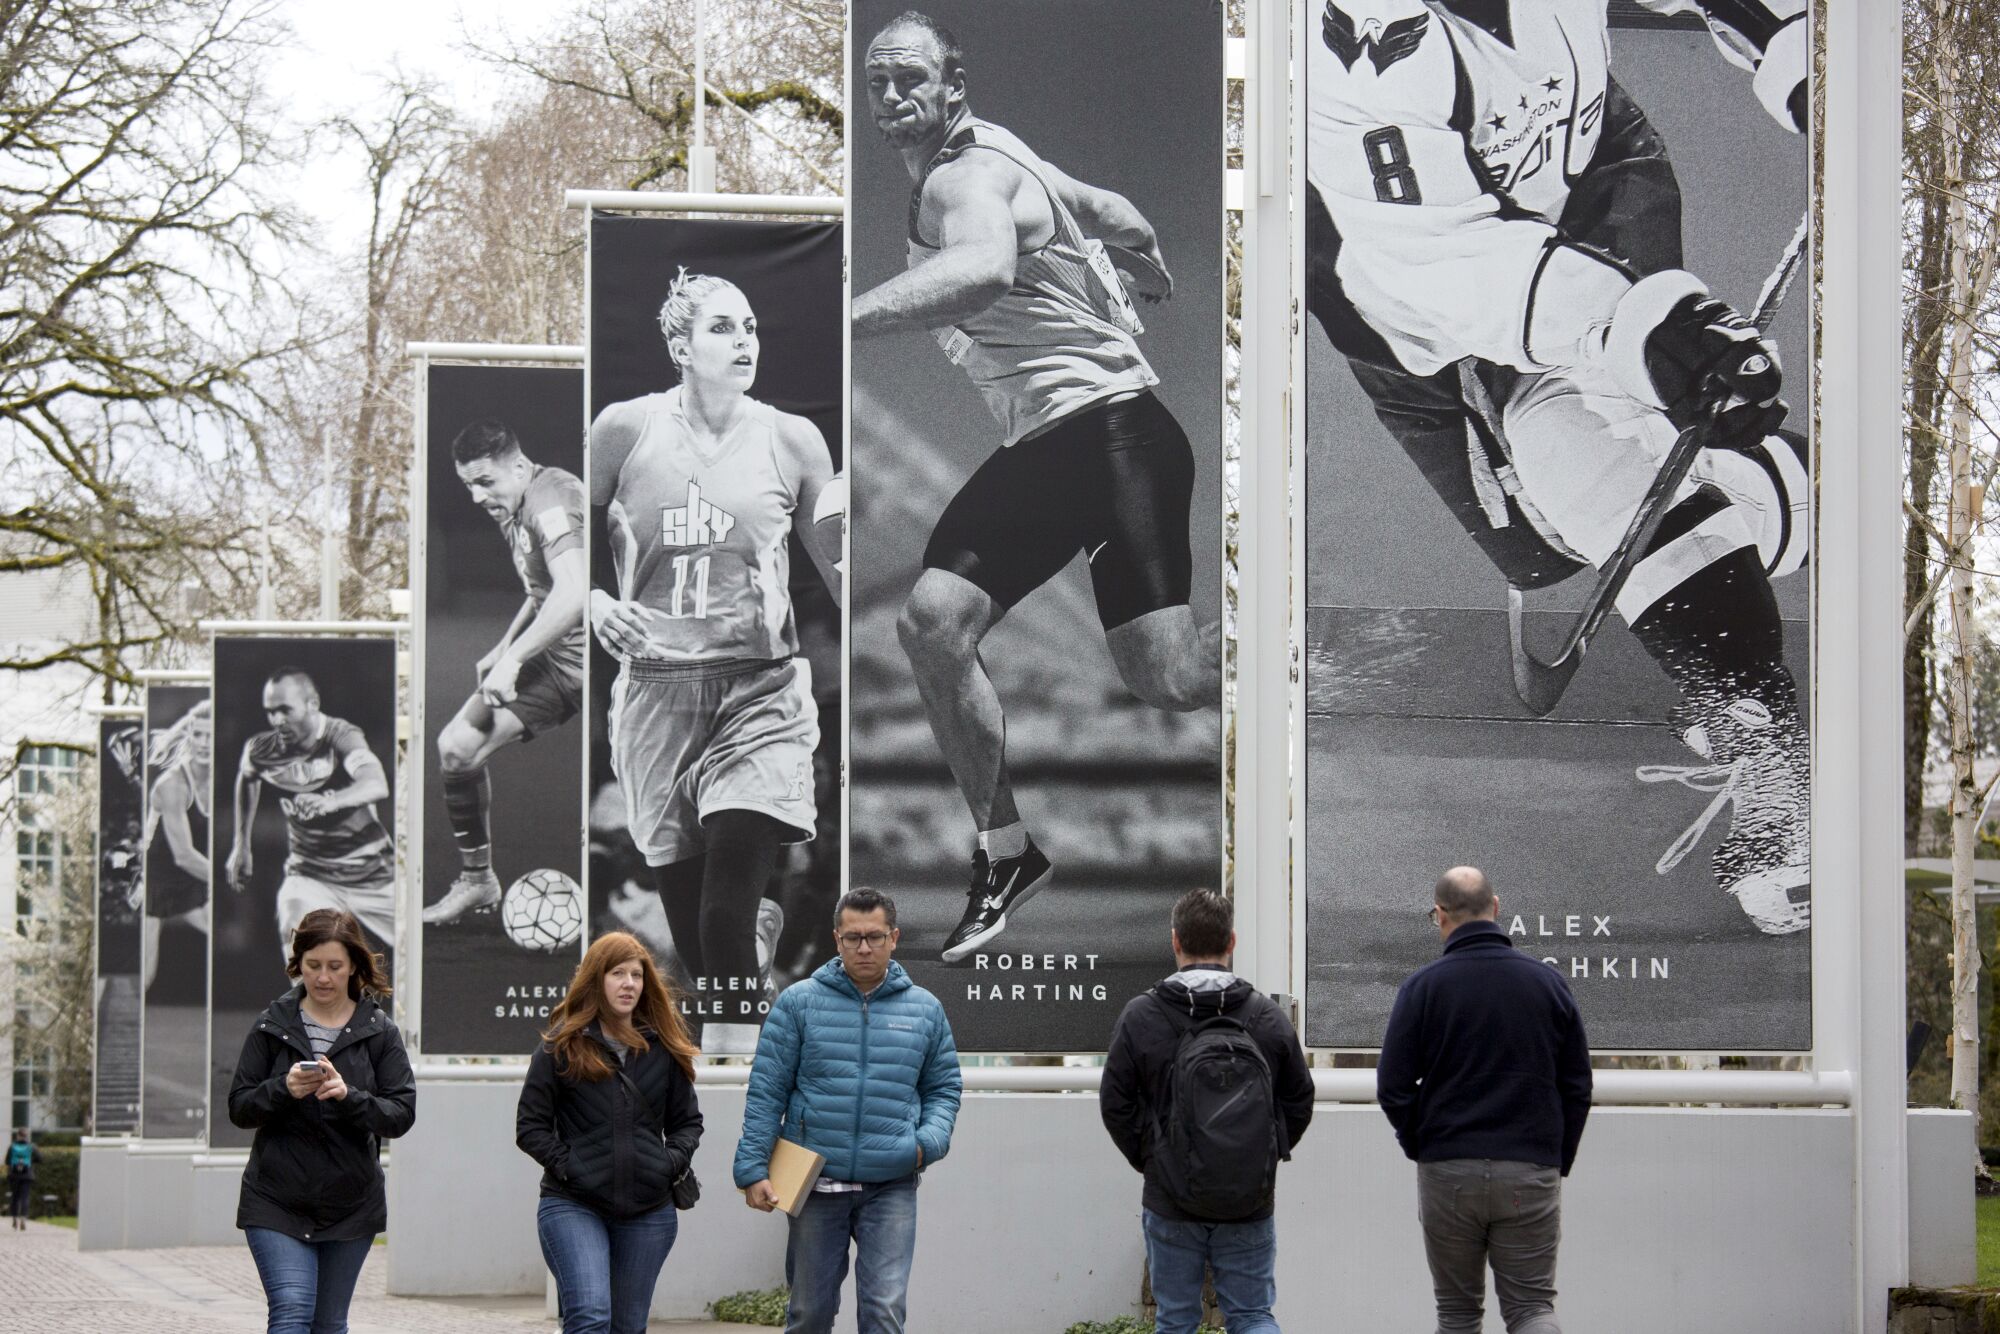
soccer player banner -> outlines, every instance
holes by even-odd
[[[130,1134],[138,1129],[140,1112],[141,940],[143,881],[140,847],[143,819],[144,724],[134,718],[100,718],[98,742],[98,804],[93,1131],[99,1135]]]
[[[143,775],[147,809],[138,844],[143,872],[142,962],[144,1087],[141,1135],[146,1138],[197,1139],[204,1135],[208,1091],[210,894],[213,728],[212,705],[208,686],[160,684],[146,688]]]
[[[522,1054],[533,1048],[580,955],[584,909],[581,890],[582,704],[587,580],[581,369],[442,364],[428,369],[422,457],[426,484],[420,615],[424,778],[421,1038],[427,1054]]]
[[[1508,938],[1568,979],[1599,1049],[1801,1050],[1810,1046],[1811,358],[1809,281],[1790,284],[1807,246],[1810,21],[1805,0],[1586,2],[1501,6],[1395,0],[1322,0],[1298,36],[1305,54],[1305,746],[1304,857],[1307,1041],[1346,1048],[1379,1044],[1399,981],[1441,948],[1424,914],[1437,875],[1458,863],[1485,870]]]
[[[902,934],[896,959],[946,1003],[961,1050],[1101,1051],[1123,1004],[1173,970],[1166,925],[1170,906],[1187,888],[1219,884],[1224,810],[1220,774],[1224,277],[1223,7],[1209,0],[937,0],[910,14],[906,0],[856,0],[852,29],[854,388],[852,879],[896,897]]]
[[[686,1009],[707,1054],[749,1054],[774,993],[831,957],[831,912],[840,887],[841,603],[846,482],[842,474],[842,239],[839,224],[592,215],[588,317],[588,485],[592,528],[588,879],[592,933],[625,929],[644,939],[687,989]]]
[[[393,966],[396,917],[396,647],[390,638],[217,638],[214,655],[214,762],[210,856],[215,878],[210,984],[210,1145],[248,1145],[252,1133],[230,1125],[226,1094],[245,1039],[263,1008],[294,985],[286,972],[292,931],[307,912],[340,909],[356,916],[372,948]]]

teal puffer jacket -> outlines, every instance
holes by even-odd
[[[865,1001],[837,958],[781,993],[763,1027],[748,1087],[744,1126],[732,1169],[739,1189],[766,1179],[771,1151],[781,1136],[825,1156],[824,1176],[843,1181],[877,1183],[903,1178],[922,1165],[928,1167],[947,1155],[961,1095],[961,1078],[955,1045],[942,1004],[893,961],[883,982]]]

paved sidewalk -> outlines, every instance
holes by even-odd
[[[0,1232],[0,1334],[264,1334],[266,1307],[248,1249],[242,1246],[78,1253],[74,1230],[32,1222],[26,1232]],[[351,1334],[556,1334],[556,1322],[543,1313],[543,1300],[534,1297],[421,1299],[386,1296],[384,1248],[378,1246],[362,1271],[350,1313]],[[655,1321],[650,1329],[685,1334],[717,1334],[754,1328],[735,1324]]]

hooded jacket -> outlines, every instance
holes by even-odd
[[[1552,968],[1520,952],[1496,922],[1477,920],[1456,927],[1444,945],[1441,957],[1410,975],[1400,987],[1390,1015],[1377,1069],[1378,1099],[1408,1157],[1419,1162],[1474,1158],[1526,1162],[1570,1172],[1590,1109],[1592,1086],[1588,1044],[1578,1009],[1565,980]]]
[[[631,1218],[657,1209],[669,1201],[673,1182],[689,1167],[704,1127],[694,1088],[665,1044],[649,1029],[642,1029],[647,1049],[628,1051],[622,1065],[594,1021],[584,1029],[587,1037],[603,1046],[613,1071],[600,1080],[571,1079],[545,1043],[534,1052],[517,1106],[517,1146],[545,1168],[540,1195],[569,1199],[613,1218]]]
[[[734,1161],[733,1178],[739,1189],[767,1179],[770,1154],[781,1136],[825,1156],[825,1178],[872,1184],[901,1179],[920,1168],[932,1166],[947,1155],[961,1095],[961,1075],[953,1037],[942,1004],[892,961],[884,980],[864,999],[837,957],[780,994],[764,1024],[749,1083],[742,1134]]]
[[[315,1059],[300,1013],[302,985],[276,999],[255,1022],[240,1054],[228,1098],[231,1123],[256,1132],[241,1186],[236,1226],[268,1228],[305,1241],[353,1240],[373,1236],[386,1228],[386,1202],[379,1141],[403,1136],[414,1123],[416,1089],[413,1072],[396,1026],[373,999],[363,996],[327,1055],[349,1089],[344,1099],[293,1098],[284,1083],[292,1064]]]
[[[1219,1015],[1231,1015],[1256,1041],[1271,1069],[1274,1095],[1284,1132],[1282,1146],[1284,1158],[1307,1130],[1314,1111],[1313,1084],[1298,1037],[1283,1010],[1222,965],[1196,964],[1179,971],[1127,1003],[1116,1024],[1107,1054],[1099,1094],[1101,1117],[1115,1144],[1144,1179],[1142,1202],[1145,1209],[1175,1221],[1198,1221],[1177,1207],[1161,1185],[1153,1158],[1154,1148],[1171,1108],[1171,1073],[1181,1036],[1190,1024]],[[1262,1210],[1239,1221],[1255,1221],[1272,1216],[1269,1201]]]

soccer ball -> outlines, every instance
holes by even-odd
[[[581,892],[575,880],[554,869],[538,869],[520,877],[506,889],[501,905],[502,922],[507,935],[522,948],[550,954],[577,943],[582,933],[584,910]]]

